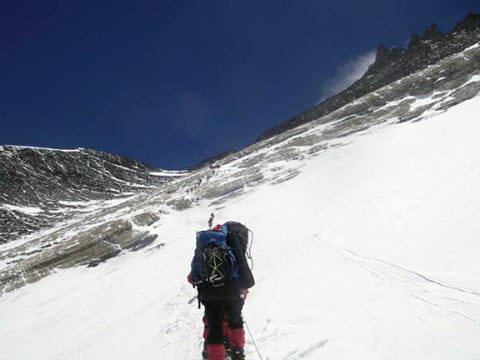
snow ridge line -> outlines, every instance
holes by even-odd
[[[475,319],[458,311],[454,310],[446,309],[440,305],[415,294],[411,294],[411,296],[427,304],[443,310],[449,311],[454,314],[461,317],[466,319],[476,324],[479,322]],[[453,300],[459,300],[457,299],[450,299]]]
[[[420,278],[427,282],[440,286],[444,288],[475,296],[480,298],[480,292],[451,285],[433,279],[425,275],[415,271],[396,264],[391,263],[384,260],[373,257],[359,255],[353,251],[338,245],[332,243],[326,240],[321,240],[323,241],[333,248],[344,253],[348,253],[354,257],[360,259],[364,261],[376,262],[392,267]],[[374,272],[370,269],[367,269],[371,272],[378,276],[381,276]]]
[[[480,323],[480,302],[478,301],[480,294],[475,291],[444,283],[417,272],[395,264],[373,257],[363,256],[343,247],[324,240],[322,241],[344,256],[354,264],[363,268],[367,271],[384,281],[395,283],[406,289],[406,293],[413,298],[444,312],[460,317],[477,325]]]

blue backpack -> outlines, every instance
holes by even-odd
[[[236,259],[232,251],[228,245],[226,239],[228,231],[224,225],[220,231],[210,230],[197,232],[197,241],[194,259],[192,262],[192,274],[194,283],[214,288],[219,288],[223,287],[233,280],[239,278],[238,268]]]

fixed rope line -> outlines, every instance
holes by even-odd
[[[261,354],[255,341],[251,331],[246,320],[244,317],[244,322],[246,326],[248,332],[251,340],[252,340],[252,344],[253,343],[259,358],[261,359],[259,360],[263,360],[263,358]]]

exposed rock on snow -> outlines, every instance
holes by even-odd
[[[0,229],[0,243],[14,240],[20,236],[42,229],[91,209],[95,204],[102,205],[100,201],[126,197],[153,188],[173,179],[168,172],[164,177],[155,172],[160,170],[134,160],[98,151],[86,149],[66,150],[12,146],[3,146],[0,155]],[[35,214],[21,209],[36,208]],[[180,177],[189,173],[185,172]]]
[[[376,61],[370,67],[365,75],[351,86],[338,94],[327,99],[321,103],[287,121],[276,126],[262,134],[258,139],[258,141],[268,138],[305,123],[326,115],[372,92],[396,81],[404,77],[424,69],[440,60],[459,52],[479,42],[480,38],[480,14],[471,13],[450,32],[443,35],[434,25],[421,36],[414,34],[407,49],[403,49],[396,47],[390,49],[380,46],[377,51]],[[418,89],[414,84],[411,94],[415,96],[432,91],[432,83],[427,77],[419,80]]]
[[[134,230],[130,222],[123,220],[114,220],[77,234],[61,239],[58,233],[48,240],[53,245],[30,254],[23,253],[18,255],[30,255],[17,262],[6,271],[0,274],[0,291],[8,291],[38,280],[48,275],[56,268],[66,268],[81,265],[95,266],[104,261],[117,255],[123,250],[138,250],[150,244],[156,239],[158,235],[152,235],[145,231]]]
[[[159,216],[152,212],[146,212],[137,215],[133,217],[133,221],[136,225],[141,226],[149,226],[156,222],[160,219]]]

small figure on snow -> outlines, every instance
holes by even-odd
[[[211,229],[212,227],[213,222],[214,218],[214,214],[212,212],[208,221],[208,228]]]
[[[191,271],[187,280],[198,289],[198,301],[205,306],[205,313],[203,320],[205,325],[203,334],[205,341],[202,355],[204,359],[215,360],[224,360],[226,353],[234,360],[241,360],[245,359],[244,353],[245,337],[243,326],[242,310],[248,291],[254,284],[254,279],[247,261],[247,255],[249,231],[245,226],[237,222],[228,222],[223,225],[217,225],[211,230],[197,232],[197,242],[194,256],[191,265]]]

